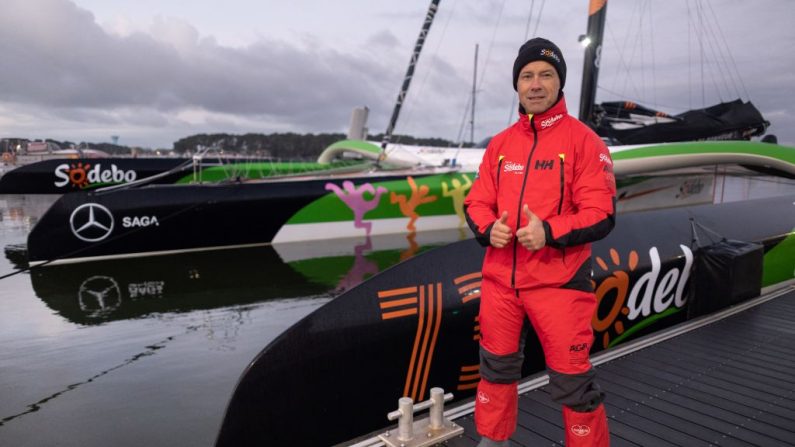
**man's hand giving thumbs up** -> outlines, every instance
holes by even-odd
[[[519,243],[527,249],[533,251],[541,249],[545,246],[546,238],[542,222],[529,208],[526,203],[523,207],[523,213],[528,222],[525,226],[520,228],[516,233]]]

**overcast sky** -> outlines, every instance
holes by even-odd
[[[429,1],[313,0],[0,0],[0,137],[51,138],[59,140],[106,142],[117,134],[120,144],[168,148],[179,138],[198,133],[346,132],[353,107],[369,106],[371,134],[385,130]],[[738,98],[752,101],[772,124],[769,130],[783,142],[795,144],[795,52],[795,0],[669,0],[610,0],[597,101],[629,99],[673,114]],[[472,87],[474,46],[480,44],[475,141],[500,131],[516,115],[511,73],[513,58],[528,32],[554,40],[562,49],[568,66],[566,93],[570,114],[578,112],[583,52],[576,39],[586,31],[588,0],[442,0],[397,126],[396,133],[458,139]]]

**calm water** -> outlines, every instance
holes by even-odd
[[[292,324],[332,298],[333,294],[412,254],[448,235],[421,241],[403,237],[375,241],[338,241],[306,254],[307,247],[261,248],[39,268],[0,280],[0,446],[213,446],[229,398],[243,369],[263,347]],[[12,272],[23,265],[26,236],[38,218],[56,198],[48,196],[0,196],[0,243],[6,254],[0,257],[0,275]]]

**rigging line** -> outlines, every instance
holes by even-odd
[[[414,96],[419,97],[420,91],[421,93],[430,75],[433,70],[430,69],[437,59],[438,54],[449,24],[453,16],[458,3],[459,2],[454,2],[451,10],[442,30],[441,35],[431,58],[430,64],[425,71],[423,78]],[[408,127],[410,124],[413,111],[416,107],[416,103],[410,102],[407,104],[406,115],[404,122],[404,127]],[[395,145],[399,143],[402,137],[400,135],[396,135]]]
[[[731,95],[733,89],[737,96],[741,96],[740,90],[738,86],[739,82],[735,78],[735,73],[739,74],[736,69],[736,64],[734,68],[730,64],[727,55],[731,56],[731,51],[728,47],[720,29],[720,23],[717,16],[709,3],[706,4],[709,6],[709,16],[711,19],[709,30],[713,41],[719,55],[720,73],[726,84],[727,92]],[[728,76],[728,82],[725,80]],[[718,36],[720,33],[720,39]]]
[[[638,25],[638,35],[637,44],[640,48],[640,59],[641,64],[640,75],[640,85],[641,97],[645,98],[647,97],[646,82],[646,75],[647,71],[645,67],[645,61],[646,53],[645,48],[644,21],[646,17],[646,11],[648,4],[648,0],[644,0],[640,5],[640,9]]]
[[[627,51],[630,33],[628,28],[624,36],[624,41],[621,45],[616,38],[616,48],[618,51],[622,66],[621,68],[616,68],[616,74],[613,81],[612,89],[618,89],[617,85],[622,75],[621,69],[623,67],[623,74],[626,76],[630,69],[628,62],[623,58]],[[634,21],[635,13],[638,6],[638,2],[632,2],[633,6],[630,17],[629,22],[631,25]],[[606,26],[612,35],[612,28],[610,22],[606,20]]]
[[[639,88],[636,84],[636,89],[639,93],[639,97],[646,98],[646,85],[645,80],[646,76],[645,61],[645,42],[643,26],[647,2],[643,1],[639,5],[637,25],[637,32],[634,34],[632,51],[629,59],[634,61],[639,60],[639,65],[634,71],[627,74],[627,79],[635,82],[639,82]],[[636,80],[636,72],[638,80]],[[635,56],[639,53],[638,57]]]
[[[542,0],[539,10],[538,15],[537,13],[536,25],[534,29],[533,36],[537,36],[539,25],[540,27],[540,19],[541,19],[546,0]]]
[[[496,34],[499,28],[505,5],[506,1],[507,0],[503,0],[498,15],[495,25],[493,29],[491,40],[487,49],[485,60],[482,67],[480,75],[480,79],[477,87],[477,91],[481,90],[485,79],[485,75],[487,72],[487,68],[489,64],[490,55],[496,38]]]
[[[639,2],[633,2],[633,8],[631,16],[629,20],[630,26],[625,34],[625,41],[620,50],[623,60],[623,54],[626,54],[629,45],[629,41],[633,36],[634,44],[630,56],[624,61],[630,61],[634,60],[635,51],[637,47],[638,37],[634,32],[632,28],[637,20],[635,18],[637,13],[639,17],[640,15],[637,11]],[[627,84],[631,84],[631,88],[634,93],[635,97],[643,97],[638,91],[638,89],[634,79],[631,75],[634,67],[631,67],[628,62],[624,66],[623,80],[624,78],[624,85],[620,89],[626,93],[628,89]],[[615,86],[621,78],[622,73],[618,72],[614,80],[613,88],[619,89]],[[609,23],[607,28],[610,29]],[[638,34],[640,31],[638,28]]]
[[[627,35],[627,40],[632,35],[634,43],[632,46],[632,50],[629,56],[629,61],[634,61],[636,52],[638,47],[638,43],[642,40],[642,31],[640,26],[640,22],[642,18],[642,11],[637,11],[638,17],[637,21],[632,19],[631,18],[630,23],[637,23],[637,29],[636,34],[631,28]],[[623,91],[627,91],[628,87],[627,85],[631,84],[632,89],[635,93],[636,97],[644,97],[639,91],[631,71],[629,69],[625,75],[624,82]],[[636,10],[633,7],[633,13],[632,18],[634,18]],[[637,6],[640,3],[636,3]]]
[[[705,10],[705,35],[707,39],[708,48],[715,62],[714,66],[716,67],[723,85],[726,89],[727,95],[731,96],[732,89],[726,79],[725,71],[730,72],[729,68],[725,63],[725,57],[717,46],[718,40],[713,30],[711,18]],[[710,70],[710,74],[713,79],[719,97],[722,103],[723,102],[723,98],[721,94],[720,86],[714,79],[714,70]]]
[[[707,63],[713,62],[709,57],[714,58],[714,62],[711,66],[716,67],[722,81],[726,90],[727,95],[731,97],[731,88],[726,81],[721,65],[721,56],[717,55],[713,41],[716,45],[717,40],[714,36],[711,26],[709,17],[706,10],[702,7],[702,11],[704,22],[704,34],[708,52],[706,58]],[[724,102],[724,98],[718,82],[715,76],[715,69],[710,69],[708,73],[717,93],[720,103]]]
[[[463,114],[460,122],[459,129],[457,137],[455,141],[458,147],[463,147],[463,132],[465,127],[466,121],[467,113],[466,113],[469,108],[471,104],[472,97],[469,95],[464,109],[465,113]]]
[[[517,107],[516,103],[518,99],[518,95],[512,95],[511,105],[508,117],[508,121],[506,127],[511,125],[512,121],[513,122]],[[530,11],[525,28],[523,43],[528,40],[529,33],[529,29],[532,22],[533,12],[535,0],[531,1]],[[536,28],[533,35],[536,35],[537,29],[540,21],[536,21]],[[542,1],[541,9],[543,9],[543,3]]]
[[[655,36],[654,29],[654,14],[652,8],[653,3],[649,3],[649,27],[651,50],[652,79],[652,100],[657,108],[657,93],[658,85],[656,81],[656,62],[655,58],[654,37]]]
[[[726,49],[735,71],[740,84],[746,97],[750,100],[750,95],[749,95],[739,71],[736,62],[733,57],[731,50],[729,49],[727,41],[723,33],[722,29],[720,25],[720,21],[716,20],[717,27],[721,38],[721,40],[726,47]],[[712,13],[717,19],[717,13],[716,15],[713,9]],[[708,2],[708,5],[712,11],[712,6]]]
[[[103,187],[96,190],[98,192],[107,192],[115,190],[129,189],[139,185],[143,185],[155,180],[180,171],[187,170],[187,168],[193,164],[193,159],[186,159],[185,161],[177,166],[166,171],[131,182]]]
[[[491,50],[496,39],[496,34],[500,24],[506,0],[503,0],[495,24],[493,28],[491,40],[487,49],[485,61],[481,70],[479,82],[476,87],[476,91],[480,91],[485,77],[486,70],[488,66]],[[469,111],[467,110],[471,104],[472,97],[470,98],[466,107],[463,111],[463,119],[465,120]],[[462,131],[459,131],[459,136],[456,141],[456,142],[460,148],[462,144]]]
[[[657,95],[656,94],[657,87],[656,80],[655,38],[653,22],[655,18],[653,8],[654,0],[649,0],[647,7],[647,44],[649,49],[650,69],[650,77],[649,94],[652,102],[656,102]]]
[[[712,58],[714,58],[714,66],[716,67],[723,85],[726,89],[727,95],[731,96],[731,89],[725,78],[721,65],[719,56],[716,54],[712,39],[711,40],[707,34],[707,46]],[[719,83],[715,78],[715,69],[708,71],[717,92],[720,101],[724,102]],[[709,34],[710,29],[708,24],[706,24],[705,32]]]
[[[483,85],[489,64],[490,56],[496,38],[496,34],[499,28],[506,1],[507,0],[503,0],[497,18],[494,25],[490,42],[486,52],[486,56],[481,69],[480,78],[473,94],[482,90],[482,85]],[[465,121],[468,113],[468,109],[474,99],[475,98],[469,98],[467,106],[463,111],[463,120]],[[459,147],[463,147],[463,126],[459,132],[459,137],[457,141]]]
[[[710,31],[709,18],[706,11],[700,2],[702,31],[706,49],[706,53],[703,54],[704,60],[702,63],[707,65],[707,73],[714,87],[720,101],[720,102],[724,102],[719,83],[715,78],[715,70],[710,70],[709,66],[718,66],[718,71],[720,71],[720,62],[712,44],[712,39],[710,39]],[[727,92],[730,94],[732,90],[726,85]],[[712,64],[710,57],[715,57],[714,64]],[[704,103],[704,107],[706,107],[706,100]]]
[[[692,43],[691,39],[692,21],[692,17],[690,7],[690,1],[686,0],[685,2],[687,10],[687,18],[688,16],[687,25],[688,23],[687,29],[688,33],[687,35],[688,49],[687,53],[688,57],[688,109],[692,111],[692,59],[691,55]]]
[[[22,273],[26,272],[32,269],[30,268],[32,267],[26,267],[24,268],[15,270],[9,273],[4,274],[0,277],[0,281],[4,280],[5,279],[16,275]]]
[[[704,18],[703,12],[700,1],[696,1],[696,8],[699,21],[698,35],[699,39],[700,57],[701,76],[702,100],[701,108],[705,108],[707,106],[706,97],[706,86],[707,84],[705,74],[711,77],[711,72],[707,70],[709,63],[708,55],[705,50],[705,44],[706,36]]]
[[[705,93],[704,66],[704,61],[703,36],[702,34],[703,30],[703,18],[700,4],[697,0],[696,5],[696,9],[699,27],[697,37],[698,37],[700,53],[700,79],[702,98],[702,102],[701,104],[702,108],[706,107]]]
[[[616,73],[613,79],[614,88],[615,88],[615,84],[621,72],[620,71],[622,67],[625,73],[629,71],[629,67],[626,61],[625,62],[623,51],[619,50],[618,41],[612,31],[612,27],[609,23],[605,23],[609,35],[615,46],[618,50],[618,54],[619,62],[620,67],[616,67]],[[596,87],[601,88],[609,92],[613,91],[604,87],[598,86]],[[619,98],[624,95],[616,93]]]

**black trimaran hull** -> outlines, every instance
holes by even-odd
[[[427,399],[430,388],[438,386],[455,393],[457,400],[472,395],[478,379],[478,314],[480,270],[484,250],[472,239],[435,249],[397,265],[331,301],[289,329],[267,347],[252,362],[242,376],[230,402],[217,442],[218,446],[271,445],[332,445],[387,426],[386,414],[395,409],[398,396],[409,396],[417,401]],[[615,230],[605,239],[593,245],[593,267],[595,286],[600,304],[594,323],[596,351],[686,320],[689,308],[718,308],[732,303],[724,302],[705,303],[691,295],[692,265],[702,255],[692,248],[691,219],[731,239],[762,242],[765,248],[763,286],[793,279],[795,244],[792,227],[795,220],[795,195],[777,198],[634,213],[619,216]],[[528,339],[524,375],[543,370],[544,363],[538,342]]]
[[[190,185],[162,185],[123,189],[108,192],[96,191],[64,195],[43,215],[28,237],[28,254],[31,265],[49,261],[77,262],[88,259],[100,260],[106,257],[140,256],[185,251],[260,245],[269,243],[290,218],[311,203],[330,194],[327,184],[332,183],[343,189],[346,177],[319,177],[292,181]],[[402,194],[410,194],[405,175],[351,176],[356,183],[401,181],[401,189],[394,190]],[[100,225],[80,229],[91,219]],[[419,174],[412,176],[420,184],[425,176]],[[358,233],[364,236],[366,230],[358,229]],[[307,239],[317,238],[307,233]]]

